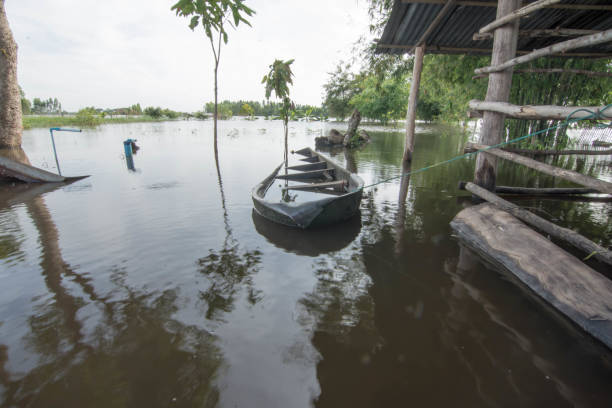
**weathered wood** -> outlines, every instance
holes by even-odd
[[[287,169],[290,170],[303,171],[312,170],[323,169],[327,167],[327,164],[324,162],[315,162],[317,163],[312,163],[300,165],[289,166]]]
[[[570,73],[568,74],[584,75],[590,77],[612,77],[612,72],[600,72],[584,70],[576,69],[549,68],[548,69],[544,68],[540,69],[534,68],[529,69],[517,69],[513,71],[514,74],[537,73],[557,74]],[[486,73],[473,76],[472,79],[477,79],[487,77],[489,73]]]
[[[586,10],[608,11],[612,11],[612,5],[601,5],[579,4],[569,4],[563,3],[561,4],[553,4],[545,6],[543,8],[552,9]],[[459,0],[455,4],[459,6],[480,7],[497,7],[498,3],[495,1],[485,1]],[[445,4],[447,0],[401,0],[402,3],[413,4],[417,3],[426,4]]]
[[[467,183],[464,188],[473,194],[493,204],[497,207],[508,212],[523,221],[537,228],[553,237],[568,243],[581,250],[587,255],[594,253],[593,257],[612,266],[612,251],[609,250],[593,242],[582,235],[569,229],[561,227],[517,206],[517,205],[507,201],[488,191],[472,183]]]
[[[310,150],[311,149],[306,148],[302,148],[302,149],[295,151],[290,152],[293,154],[298,154],[303,156],[310,157],[312,156]]]
[[[612,183],[590,177],[577,172],[556,167],[513,153],[507,152],[497,148],[490,148],[490,146],[472,143],[471,146],[479,150],[486,149],[488,153],[497,157],[512,161],[552,176],[557,177],[588,187],[595,189],[603,193],[612,194]]]
[[[287,190],[314,190],[330,188],[345,188],[348,184],[346,180],[338,180],[338,181],[315,183],[296,185],[291,185],[282,187],[282,189]]]
[[[277,175],[275,179],[290,180],[300,180],[321,178],[334,173],[336,169],[329,168],[331,169],[325,169],[313,170],[287,174]]]
[[[406,121],[406,134],[404,152],[403,158],[404,162],[408,162],[412,160],[412,156],[414,151],[414,143],[415,129],[416,113],[422,68],[424,55],[424,47],[416,47],[415,54],[409,99]]]
[[[453,54],[490,54],[493,50],[489,48],[456,47],[449,47],[445,46],[429,45],[427,48],[429,53],[436,53],[434,52]],[[612,57],[612,53],[581,52],[563,52],[553,56],[560,57],[565,57],[570,58],[570,57],[599,58],[608,58]],[[396,49],[411,50],[416,46],[412,45],[386,44],[377,43],[377,48],[383,48]],[[531,53],[533,51],[517,50],[515,54],[524,55]]]
[[[302,161],[310,163],[315,163],[320,161],[318,157],[314,156],[315,157],[307,157],[299,160]]]
[[[599,112],[604,107],[594,106],[579,107],[567,106],[543,105],[515,105],[504,102],[492,102],[475,100],[471,100],[468,105],[470,109],[494,112],[502,113],[512,118],[529,120],[540,119],[564,120],[572,113],[572,119],[581,119],[588,118],[593,114],[587,111],[588,110],[594,113]],[[601,119],[612,119],[612,107],[601,113]]]
[[[589,188],[532,188],[526,187],[504,186],[495,186],[495,193],[499,194],[516,195],[539,196],[555,196],[593,194],[600,193],[597,190]],[[470,182],[460,181],[458,185],[459,189],[465,190],[465,186]]]
[[[525,285],[572,321],[612,349],[612,282],[548,240],[506,212],[495,208],[492,204],[483,204],[462,210],[451,222],[451,226],[460,238],[487,259],[509,271]]]
[[[63,182],[67,179],[62,176],[31,166],[14,161],[4,157],[0,156],[0,176],[12,177],[25,182]]]
[[[513,153],[522,154],[526,154],[534,156],[566,155],[607,155],[612,154],[612,149],[600,150],[581,150],[577,149],[571,150],[545,150],[523,149],[502,147],[501,150]],[[466,145],[463,152],[468,153],[473,152],[477,150],[471,146]]]
[[[594,34],[600,32],[600,30],[571,29],[557,28],[555,29],[545,29],[523,30],[519,30],[518,36],[521,37],[531,38],[548,37],[573,37]],[[489,40],[493,39],[493,33],[488,32],[486,33],[476,33],[472,36],[474,41]]]
[[[492,61],[491,66],[480,68],[473,71],[477,74],[496,72],[505,70],[519,64],[531,61],[538,58],[558,53],[562,53],[566,51],[578,48],[595,45],[612,41],[612,29],[611,29],[594,34],[574,39],[569,40],[536,50],[528,54],[500,63],[495,63]]]
[[[418,40],[413,49],[409,53],[411,54],[416,51],[416,47],[426,46],[426,42],[431,34],[439,25],[449,12],[451,12],[456,4],[456,0],[447,0],[442,9],[438,13],[435,18]]]
[[[479,31],[479,33],[483,33],[490,32],[498,28],[507,24],[515,21],[533,12],[543,8],[548,5],[559,3],[562,0],[538,0],[536,1],[516,10],[498,17],[494,21],[483,27]]]
[[[345,147],[349,145],[352,138],[356,135],[358,127],[361,121],[361,115],[358,109],[355,108],[352,113],[349,119],[348,124],[348,128],[342,142]]]
[[[22,123],[22,114],[20,90],[17,77],[17,70],[18,48],[11,31],[4,7],[4,0],[0,0],[0,5],[0,148],[15,148],[21,146],[23,126]]]
[[[495,30],[491,63],[495,65],[500,64],[514,57],[516,53],[518,26],[518,20],[514,20],[511,24],[503,25]],[[512,70],[498,72],[490,75],[487,90],[486,101],[495,102],[507,102],[509,98],[512,79]],[[502,134],[504,127],[504,115],[500,113],[485,111],[480,134],[480,141],[485,144],[495,145],[501,142]],[[493,190],[495,186],[496,174],[496,158],[485,153],[479,153],[477,157],[474,178],[475,183],[489,190]],[[497,12],[497,19],[512,12],[520,6],[520,0],[500,0]]]

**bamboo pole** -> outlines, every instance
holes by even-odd
[[[523,149],[512,148],[502,147],[501,150],[513,153],[522,154],[527,154],[537,156],[565,155],[608,155],[612,154],[612,149],[600,150],[545,150]],[[467,153],[476,151],[478,150],[470,146],[466,145],[464,152]]]
[[[545,29],[523,30],[519,30],[519,37],[535,38],[544,37],[571,37],[588,35],[600,32],[600,30],[572,29],[556,28],[558,29]],[[493,39],[493,34],[489,32],[485,33],[476,33],[472,36],[474,41],[490,40]]]
[[[528,54],[514,58],[503,63],[495,64],[492,60],[492,65],[487,67],[479,68],[474,71],[477,74],[496,72],[503,71],[516,65],[531,61],[538,58],[551,55],[557,53],[562,53],[568,50],[599,44],[612,41],[612,28],[598,33],[562,42],[536,50]]]
[[[416,47],[413,72],[407,112],[406,125],[406,135],[403,159],[406,162],[411,161],[414,150],[414,144],[416,112],[422,67],[424,55],[424,47]]]
[[[521,8],[506,14],[502,16],[498,16],[494,21],[483,27],[479,31],[480,34],[493,31],[495,29],[514,21],[531,13],[552,4],[560,3],[561,0],[538,0]]]
[[[494,65],[503,63],[516,55],[518,27],[518,19],[511,23],[495,29],[491,62]],[[487,153],[479,153],[477,157],[474,176],[475,183],[489,190],[493,190],[495,186],[496,174],[496,157]],[[486,97],[486,101],[505,102],[509,100],[512,77],[512,70],[501,72],[490,74]],[[483,144],[495,145],[501,142],[502,134],[504,127],[504,114],[485,110],[480,140]],[[520,0],[500,0],[497,12],[497,18],[509,14],[520,6]]]
[[[533,226],[555,238],[562,240],[585,252],[587,254],[594,254],[593,257],[612,266],[612,251],[609,250],[593,242],[575,231],[561,227],[517,206],[478,186],[472,183],[467,183],[464,189],[475,195],[493,204],[497,207],[511,214],[521,220]]]
[[[564,120],[572,113],[572,119],[582,119],[591,117],[592,113],[600,112],[603,107],[594,106],[584,107],[561,106],[547,105],[525,105],[521,106],[503,102],[489,102],[485,101],[471,100],[468,104],[469,108],[478,111],[487,111],[501,113],[512,118],[528,120],[537,120],[541,119],[552,120]],[[612,120],[612,107],[601,114],[601,119]]]
[[[481,144],[471,143],[470,145],[478,150],[486,149],[487,153],[525,166],[539,171],[552,176],[557,177],[588,187],[595,189],[603,193],[612,194],[612,183],[590,177],[577,172],[556,167],[513,153],[504,151],[500,149]]]
[[[612,5],[569,4],[561,3],[563,4],[553,4],[543,7],[547,9],[557,9],[580,10],[612,11]],[[461,0],[456,2],[458,6],[479,7],[487,7],[492,8],[498,5],[497,1],[483,1]],[[400,0],[406,4],[445,4],[446,0]]]
[[[534,73],[561,74],[566,73],[579,75],[583,75],[591,77],[612,77],[612,72],[599,72],[586,70],[576,69],[552,68],[531,68],[527,69],[517,69],[512,72],[515,74]],[[490,74],[486,73],[473,76],[472,79],[477,79],[486,77]]]

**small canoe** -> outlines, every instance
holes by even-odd
[[[290,171],[280,173],[284,166],[283,162],[265,179],[251,190],[254,207],[258,214],[274,222],[293,227],[306,228],[323,226],[347,220],[357,214],[362,196],[364,181],[357,175],[351,173],[324,156],[309,148],[304,148],[294,153],[304,156],[303,164],[287,167]],[[299,202],[277,198],[266,197],[270,187],[278,180],[285,185],[281,187],[284,193],[308,192],[308,199]]]

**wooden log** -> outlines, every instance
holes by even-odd
[[[516,53],[517,44],[518,20],[514,20],[512,24],[503,25],[495,30],[491,63],[495,65],[500,64],[514,57]],[[509,71],[497,72],[489,76],[486,101],[497,102],[505,102],[509,100],[513,72]],[[480,134],[480,141],[485,144],[494,145],[500,143],[504,129],[504,114],[488,111],[485,112]],[[493,190],[495,186],[496,174],[496,157],[483,153],[479,153],[476,162],[474,178],[475,183],[489,190]],[[497,19],[517,9],[520,5],[521,0],[500,0],[497,12]]]
[[[477,74],[496,72],[503,71],[516,65],[531,61],[538,58],[551,55],[557,53],[562,53],[566,51],[583,47],[590,46],[612,41],[612,29],[611,29],[598,33],[569,40],[536,50],[528,54],[518,57],[512,59],[502,63],[496,64],[492,62],[491,66],[480,68],[473,71]]]
[[[503,186],[496,186],[495,193],[499,194],[516,195],[541,196],[575,195],[592,194],[600,193],[597,190],[588,188],[531,188],[525,187]],[[458,185],[459,189],[463,190],[467,189],[464,187],[470,182],[460,181]]]
[[[612,349],[612,281],[589,267],[575,257],[560,248],[506,212],[495,208],[492,204],[483,204],[462,210],[451,222],[451,226],[460,239],[487,259],[507,270],[523,284],[579,326]]]
[[[559,28],[555,29],[545,29],[523,30],[519,30],[518,36],[525,38],[554,37],[573,37],[594,34],[600,32],[600,30],[569,29]],[[476,33],[472,36],[474,41],[490,40],[493,39],[493,33],[488,32],[486,33]]]
[[[507,148],[505,147],[500,149],[512,153],[522,154],[526,154],[536,156],[564,155],[607,155],[612,154],[612,149],[602,150],[543,150],[525,149]],[[477,150],[470,146],[466,146],[464,150],[465,153],[473,152]]]
[[[492,49],[488,48],[464,47],[453,47],[433,45],[427,46],[428,53],[455,54],[491,54]],[[559,57],[564,57],[571,58],[575,57],[594,58],[608,58],[612,57],[612,53],[582,52],[563,52],[554,56]],[[377,48],[382,49],[386,48],[391,49],[412,50],[416,45],[382,44],[377,44]],[[529,54],[533,50],[517,50],[516,54],[523,55]]]
[[[586,10],[608,11],[612,11],[612,5],[601,5],[579,4],[569,4],[563,3],[561,4],[553,4],[545,6],[543,8],[552,9]],[[486,7],[493,8],[498,6],[497,1],[486,1],[458,0],[455,5],[470,7]],[[411,4],[445,4],[447,0],[401,0],[402,3]]]
[[[593,242],[575,231],[561,227],[538,216],[512,203],[507,201],[488,191],[472,183],[467,183],[463,188],[473,194],[493,204],[497,207],[508,212],[526,223],[535,227],[553,237],[568,243],[581,250],[587,255],[594,253],[593,257],[612,266],[612,251],[609,250]]]
[[[305,171],[302,172],[286,174],[276,176],[276,179],[291,180],[300,180],[321,178],[334,173],[336,171],[333,169],[321,169],[317,170]]]
[[[324,169],[327,167],[327,163],[323,162],[315,162],[317,163],[312,163],[300,165],[289,166],[287,169],[289,170],[304,171],[311,170]]]
[[[415,55],[409,100],[407,111],[406,124],[406,134],[404,152],[403,158],[404,162],[411,162],[414,149],[415,123],[416,119],[416,110],[418,102],[418,98],[424,53],[424,47],[416,47]]]
[[[607,194],[612,194],[612,183],[590,177],[577,172],[556,167],[513,153],[507,152],[497,148],[492,148],[486,145],[472,143],[471,146],[479,150],[486,149],[487,153],[528,167],[552,176],[557,177],[588,187],[595,189],[600,192]]]
[[[558,3],[562,0],[538,0],[536,1],[516,10],[498,17],[494,21],[483,27],[479,31],[479,33],[483,33],[490,32],[509,23],[513,22],[533,12],[543,8],[546,6]]]
[[[612,72],[600,72],[584,70],[576,69],[566,69],[558,68],[540,69],[533,68],[529,69],[517,69],[513,71],[514,74],[537,73],[557,74],[570,73],[568,74],[584,75],[590,77],[612,77]],[[473,76],[472,79],[477,79],[487,77],[489,73],[486,73]]]
[[[475,100],[471,100],[468,105],[470,109],[502,113],[510,117],[518,119],[533,120],[541,119],[562,120],[566,119],[572,113],[572,119],[581,119],[590,117],[593,114],[584,110],[588,110],[594,113],[598,112],[605,107],[593,106],[580,107],[566,106],[542,105],[515,105],[504,102],[491,102]],[[612,107],[601,113],[601,119],[612,120]]]
[[[418,40],[414,47],[409,53],[415,52],[417,47],[426,46],[426,41],[434,30],[437,28],[447,14],[451,12],[456,4],[456,0],[447,0],[442,9],[438,13],[435,18]]]
[[[305,184],[284,186],[282,189],[285,190],[316,190],[320,189],[333,188],[337,189],[346,187],[349,183],[345,180],[339,180],[337,181]]]

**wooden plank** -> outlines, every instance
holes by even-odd
[[[579,75],[585,75],[589,77],[612,77],[612,72],[602,72],[583,70],[578,69],[546,68],[538,69],[540,68],[531,68],[529,69],[517,69],[513,70],[513,74],[537,73],[558,74],[563,74],[565,73]],[[472,79],[484,78],[488,76],[488,72],[483,74],[473,76]]]
[[[26,182],[62,182],[66,180],[66,178],[62,176],[25,164],[14,161],[5,157],[0,156],[0,175],[14,178]]]
[[[488,48],[462,47],[453,47],[433,45],[428,45],[428,52],[431,53],[438,52],[444,54],[444,53],[451,54],[491,54],[492,49]],[[570,57],[608,58],[612,57],[612,53],[575,52],[563,52],[552,56],[571,58]],[[377,44],[377,48],[399,49],[408,50],[414,49],[415,45],[384,44]],[[525,55],[531,53],[533,50],[517,50],[517,54]]]
[[[574,37],[595,34],[601,31],[599,30],[571,29],[558,28],[554,29],[543,29],[523,30],[519,30],[518,36],[522,38],[557,37]],[[474,41],[493,40],[493,33],[488,32],[486,33],[476,33],[472,36]]]
[[[513,153],[507,152],[497,148],[492,148],[486,145],[471,143],[470,145],[478,150],[487,149],[487,153],[503,159],[509,160],[534,169],[555,177],[558,177],[581,185],[595,189],[600,192],[608,194],[612,194],[612,183],[590,177],[577,172],[556,167]]]
[[[422,68],[423,64],[424,51],[424,47],[417,47],[416,49],[413,69],[413,73],[410,90],[406,121],[406,131],[404,153],[403,158],[404,162],[411,162],[414,149],[415,125],[416,117],[416,113]]]
[[[495,30],[491,60],[491,64],[500,64],[516,56],[518,25],[518,19],[511,23],[500,27]],[[494,190],[496,179],[496,157],[481,152],[477,156],[473,182],[489,190]],[[503,114],[488,111],[484,113],[482,125],[480,132],[480,141],[485,144],[495,145],[501,142],[505,118]],[[512,71],[506,71],[490,74],[486,96],[486,101],[499,102],[505,102],[509,100],[512,77]],[[497,14],[498,18],[512,12],[520,6],[522,0],[500,0]]]
[[[549,149],[545,150],[523,149],[512,148],[502,147],[501,150],[513,153],[521,154],[525,154],[535,156],[565,155],[607,155],[612,154],[612,149],[600,150],[582,150],[578,149],[570,150],[553,150]],[[473,147],[469,146],[464,147],[464,152],[467,153],[477,151]]]
[[[288,169],[289,170],[303,171],[310,170],[323,169],[327,167],[327,163],[323,162],[315,162],[317,163],[312,163],[300,165],[289,166]]]
[[[512,203],[507,201],[488,191],[472,183],[467,183],[464,189],[475,195],[493,204],[497,207],[508,212],[519,219],[537,228],[553,237],[568,243],[577,248],[585,252],[585,255],[594,254],[593,257],[607,264],[612,266],[612,251],[609,250],[593,242],[582,235],[572,230],[558,226]]]
[[[339,180],[337,181],[316,183],[293,185],[283,187],[283,189],[292,190],[313,190],[329,188],[345,188],[349,183],[345,180]]]
[[[592,113],[585,111],[598,112],[605,107],[601,106],[586,106],[582,107],[570,106],[540,105],[515,105],[505,102],[490,102],[475,100],[471,100],[468,104],[470,109],[485,111],[502,113],[512,118],[529,120],[540,119],[565,120],[572,113],[572,119],[581,119],[590,117]],[[612,108],[610,108],[601,113],[603,119],[612,120]]]
[[[491,66],[480,68],[473,71],[477,74],[496,72],[506,70],[516,65],[531,61],[538,58],[551,55],[557,53],[563,53],[566,51],[583,47],[595,45],[612,41],[612,29],[610,29],[599,33],[565,41],[546,47],[534,51],[522,56],[514,58],[502,63],[496,64],[492,62]]]
[[[287,174],[280,174],[276,176],[276,179],[289,180],[303,180],[308,179],[323,178],[321,177],[327,178],[326,174],[330,175],[330,173],[335,173],[335,169],[318,169],[320,170],[305,171],[297,173]]]
[[[601,5],[579,4],[567,4],[564,3],[560,4],[552,4],[543,7],[547,9],[558,9],[581,10],[612,11],[612,5]],[[458,6],[479,7],[484,7],[495,8],[499,4],[495,1],[482,1],[460,0],[456,2]],[[411,4],[445,4],[446,0],[401,0],[402,3]]]
[[[502,15],[497,17],[494,21],[483,27],[479,31],[479,33],[483,33],[490,32],[498,28],[515,21],[530,14],[531,13],[552,4],[560,3],[561,0],[538,0],[514,11]]]
[[[292,153],[298,154],[304,156],[311,157],[311,152],[309,148],[303,148],[301,149],[296,151],[292,151]]]
[[[484,257],[508,271],[527,287],[587,332],[602,342],[608,347],[612,349],[612,282],[525,225],[507,212],[497,209],[492,204],[483,204],[462,210],[451,222],[451,226],[460,238]]]
[[[307,157],[299,160],[302,161],[310,163],[315,163],[320,161],[318,157],[314,156],[310,157]]]
[[[526,187],[504,186],[495,186],[495,193],[500,194],[516,195],[539,196],[575,195],[592,194],[600,193],[597,190],[588,188],[532,188]],[[458,185],[459,189],[464,190],[468,182],[460,181]]]
[[[417,50],[417,48],[421,47],[426,45],[426,41],[434,30],[435,30],[442,21],[447,14],[451,12],[455,6],[456,0],[448,0],[432,22],[421,36],[417,42],[415,46],[409,53],[410,55]]]

